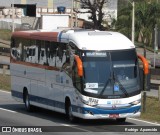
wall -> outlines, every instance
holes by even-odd
[[[26,23],[30,24],[33,29],[40,29],[41,27],[41,19],[37,17],[23,17],[21,18],[22,22],[22,23]]]

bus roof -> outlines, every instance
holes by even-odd
[[[82,30],[56,29],[57,30],[49,31],[42,30],[26,31],[18,31],[13,33],[12,36],[13,37],[20,37],[29,39],[44,40],[49,41],[62,42],[66,43],[73,42],[79,49],[88,50],[115,50],[128,49],[135,48],[134,44],[126,37],[123,35],[117,32],[106,31],[92,30]]]
[[[85,32],[76,32],[69,35],[69,40],[76,44],[78,48],[82,49],[91,50],[113,50],[128,49],[135,48],[134,44],[126,37],[123,35],[117,32],[113,32],[95,31],[87,31]]]

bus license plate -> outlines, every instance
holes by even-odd
[[[119,118],[119,114],[111,114],[110,113],[109,118]]]

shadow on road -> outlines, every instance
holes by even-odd
[[[68,124],[72,124],[72,123],[70,123],[66,117],[66,116],[67,115],[63,114],[48,110],[36,107],[35,107],[33,112],[27,112],[25,109],[24,104],[4,104],[2,105],[1,103],[0,108],[1,108],[10,110],[15,111],[21,114],[26,114],[24,115],[32,116],[43,119],[52,121],[58,123]],[[72,125],[76,125],[84,127],[98,127],[96,128],[102,127],[108,125],[108,126],[113,125],[135,125],[135,124],[125,121],[127,122],[122,123],[118,123],[116,120],[112,119],[96,120],[89,120],[77,119],[76,123],[73,123],[74,124]]]

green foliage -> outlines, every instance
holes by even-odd
[[[131,38],[131,30],[132,16],[132,11],[131,13],[132,8],[133,7],[129,6],[127,7],[126,7],[120,10],[119,15],[118,13],[118,18],[115,24],[116,28],[116,30],[122,33],[128,37],[129,38]]]
[[[154,29],[155,25],[156,24],[158,23],[158,19],[156,19],[160,17],[160,5],[156,3],[152,3],[142,2],[136,5],[136,10],[135,14],[136,18],[136,30],[139,34],[139,35],[141,38],[143,43],[147,44],[147,45],[151,44],[152,38],[152,33]]]
[[[9,75],[2,76],[4,75],[0,74],[0,89],[10,91],[11,87],[11,80]]]
[[[148,2],[147,0],[143,1],[136,0],[135,7],[135,34],[136,40],[137,42],[139,38],[140,39],[142,43],[146,44],[147,45],[151,45],[153,39],[153,33],[155,25],[155,24],[159,24],[157,25],[160,26],[160,4],[155,2],[155,0],[150,1]],[[132,5],[130,4],[127,6],[123,6],[125,7],[120,9],[118,13],[118,18],[116,24],[115,22],[116,29],[117,31],[122,32],[122,33],[130,38],[131,38],[131,34],[132,18]]]
[[[146,104],[146,111],[144,114],[143,111],[140,117],[142,119],[154,122],[158,122],[159,124],[160,120],[160,101],[159,103],[158,98],[152,97],[147,97]]]
[[[11,35],[11,31],[9,30],[4,29],[0,29],[0,39],[10,41]]]

